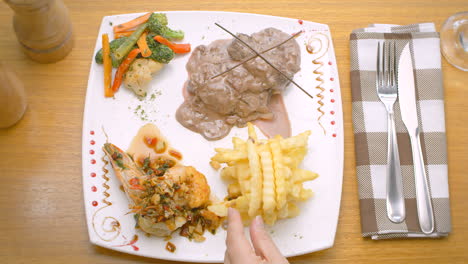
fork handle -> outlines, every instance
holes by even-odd
[[[395,128],[394,115],[393,111],[390,111],[387,116],[388,122],[388,141],[387,164],[386,172],[387,176],[387,195],[386,199],[387,211],[387,215],[390,220],[395,223],[399,223],[403,222],[406,216],[405,211],[405,204],[403,192],[401,172],[396,130]]]
[[[427,177],[425,172],[424,161],[422,153],[420,139],[419,130],[417,129],[414,133],[410,133],[410,140],[411,142],[415,181],[416,193],[416,199],[418,216],[421,229],[423,233],[428,234],[432,233],[434,230],[434,217],[432,203],[428,184]]]

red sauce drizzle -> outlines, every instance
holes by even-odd
[[[336,134],[335,133],[331,136],[336,137]]]
[[[334,78],[332,77],[331,76],[330,81],[334,81]]]
[[[334,92],[334,89],[330,89],[330,92]]]
[[[95,158],[94,160],[93,158],[91,161],[91,164],[95,164],[96,162]]]
[[[330,111],[330,114],[334,115],[336,113],[334,111]]]
[[[331,99],[331,102],[334,103],[336,101],[333,99]]]
[[[298,22],[301,26],[303,24],[303,20],[298,20]]]
[[[95,152],[94,150],[90,150],[89,152],[92,156]]]
[[[97,201],[93,201],[92,204],[92,205],[96,207],[98,204],[98,202]]]
[[[332,65],[332,62],[328,62],[329,65]]]
[[[89,175],[92,177],[96,177],[96,173],[93,172]]]
[[[92,129],[90,132],[91,135],[94,135],[95,133]]]
[[[133,239],[128,243],[127,244],[119,245],[114,246],[117,247],[130,246],[132,247],[134,251],[138,251],[139,249],[140,248],[135,245],[134,245],[138,240],[138,235],[134,235]],[[125,236],[124,238],[126,239]]]
[[[95,143],[94,139],[93,141],[92,139],[90,142],[91,145],[94,145]]]
[[[335,121],[331,121],[331,125],[335,125]]]
[[[91,189],[94,193],[95,192],[97,191],[97,187],[93,186],[92,185]]]

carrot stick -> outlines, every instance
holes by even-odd
[[[140,50],[143,57],[147,57],[151,56],[152,52],[148,46],[146,39],[147,38],[147,34],[145,31],[140,37],[137,42],[138,47]]]
[[[167,46],[173,50],[174,52],[179,54],[183,53],[187,53],[191,51],[191,45],[189,44],[178,44],[174,43],[159,35],[158,35],[154,37],[155,40],[162,44]]]
[[[140,52],[140,50],[138,49],[133,49],[122,62],[116,72],[113,85],[112,84],[112,89],[114,93],[117,92],[122,82],[123,75],[125,74],[129,67],[131,63],[136,57]]]
[[[120,32],[114,33],[114,38],[117,39],[123,37],[127,37],[131,35],[134,31],[126,31],[124,32]]]
[[[112,61],[110,55],[110,46],[109,41],[108,34],[103,34],[102,37],[103,62],[104,70],[104,96],[107,97],[113,97],[113,92],[111,88],[112,75]]]
[[[130,21],[117,25],[113,27],[114,33],[128,31],[133,28],[148,21],[148,20],[152,13],[151,12],[136,18]]]

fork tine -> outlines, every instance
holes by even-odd
[[[396,43],[397,42],[393,41],[393,70],[394,84],[396,87],[397,83],[397,77],[396,68],[397,62],[396,55],[397,57],[396,52]]]
[[[394,59],[393,46],[394,42],[392,40],[389,44],[389,64],[388,62],[389,70],[389,85],[392,86],[394,85],[394,76],[393,67]]]
[[[387,83],[387,76],[386,61],[387,57],[386,50],[386,46],[387,46],[385,41],[384,40],[382,47],[383,45],[382,52],[382,76],[381,83],[382,85],[386,85]]]
[[[377,52],[376,69],[376,89],[377,87],[377,90],[380,85],[380,42],[379,40],[377,47]]]
[[[387,76],[387,86],[390,86],[391,84],[392,79],[391,70],[391,42],[389,43],[387,43],[387,54],[386,52],[387,58],[387,66],[386,70]]]

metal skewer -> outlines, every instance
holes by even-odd
[[[241,39],[234,34],[229,31],[217,23],[214,24],[216,25],[225,31],[238,40],[251,50],[259,57],[263,60],[269,65],[277,71],[284,77],[300,89],[307,95],[311,98],[313,98],[313,96],[311,95],[306,91],[299,85],[290,78],[288,76],[278,69],[273,65],[259,53],[249,45]]]
[[[238,64],[232,67],[221,73],[214,75],[216,76],[211,77],[211,79],[213,79],[222,75],[244,64],[245,63],[258,57],[258,55],[254,55]],[[302,33],[304,32],[302,30],[298,32],[293,34],[293,35],[284,41],[272,47],[261,52],[259,53],[262,54],[263,54],[280,46],[284,44],[290,40],[296,37]]]

